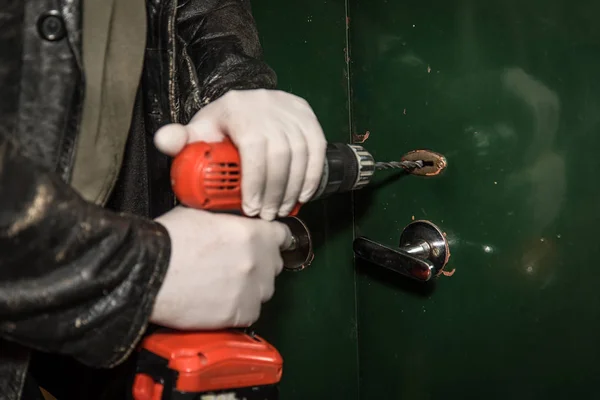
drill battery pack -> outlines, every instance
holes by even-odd
[[[278,384],[281,378],[283,361],[278,351],[261,337],[232,329],[231,331],[197,332],[181,332],[177,331],[157,332],[146,337],[140,346],[132,394],[134,400],[278,400]]]

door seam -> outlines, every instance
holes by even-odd
[[[349,142],[352,143],[354,127],[353,118],[353,97],[352,88],[351,65],[350,22],[349,4],[349,0],[344,0],[345,14],[345,50],[344,59],[346,67],[346,87],[348,118],[348,128]],[[354,308],[354,329],[356,348],[356,387],[357,399],[360,399],[360,367],[359,344],[358,304],[356,263],[353,257],[353,262]],[[353,241],[356,236],[355,205],[354,193],[352,191],[350,195],[352,219],[352,235]]]

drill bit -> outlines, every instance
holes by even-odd
[[[406,160],[404,161],[378,162],[375,163],[375,169],[377,170],[398,169],[402,169],[410,171],[416,169],[421,168],[425,165],[423,160],[410,161]]]
[[[375,170],[398,169],[402,169],[410,174],[420,176],[435,176],[442,172],[447,166],[447,160],[443,155],[429,150],[414,150],[404,155],[401,159],[401,161],[383,162],[375,162]]]

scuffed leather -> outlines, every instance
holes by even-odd
[[[0,248],[4,249],[0,262],[0,331],[3,337],[40,350],[71,354],[86,364],[100,366],[112,366],[129,353],[131,344],[140,336],[153,303],[154,294],[158,288],[169,256],[168,236],[165,229],[153,221],[108,211],[84,201],[54,174],[36,167],[7,140],[0,143],[0,171],[19,171],[19,174],[3,173],[0,177],[0,188],[9,189],[12,196],[0,196]],[[106,340],[106,336],[120,339]]]
[[[29,360],[29,350],[17,344],[5,342],[0,339],[0,352],[1,356],[0,369],[0,398],[9,400],[18,399],[22,391],[27,371],[27,367]]]
[[[110,367],[120,362],[129,355],[145,329],[154,300],[167,268],[170,251],[168,235],[162,226],[150,220],[112,212],[86,202],[55,174],[36,165],[18,151],[17,146],[5,139],[0,139],[0,190],[11,195],[0,197],[0,323],[0,336],[7,342],[1,342],[0,347],[11,346],[8,342],[18,343],[28,348],[69,355],[88,365],[98,367]],[[0,365],[13,364],[13,371],[0,369],[0,393],[16,386],[14,379],[21,376],[24,366],[4,357],[5,353],[0,351]]]
[[[262,59],[262,51],[249,0],[148,0],[148,30],[146,62],[152,66],[144,70],[144,84],[148,114],[147,125],[154,131],[169,122],[187,123],[200,108],[217,99],[230,90],[267,89],[275,89],[277,81],[275,73]]]
[[[73,0],[61,0],[62,5],[56,0],[37,0],[25,1],[23,51],[26,57],[21,67],[18,128],[14,133],[13,138],[20,143],[31,159],[43,166],[56,172],[65,180],[70,179],[70,169],[73,162],[73,153],[81,110],[83,91],[83,77],[81,73],[80,50],[80,36],[71,32],[81,32],[81,19],[79,13],[73,12]],[[40,39],[37,27],[37,20],[45,11],[62,9],[66,12],[63,18],[68,29],[69,35],[63,40],[52,42]]]
[[[18,400],[25,379],[30,349],[71,356],[92,367],[108,367],[118,364],[129,355],[144,331],[153,302],[167,268],[170,248],[169,238],[163,228],[150,220],[111,211],[86,203],[68,186],[84,96],[81,57],[81,12],[79,0],[0,0],[0,132],[0,269],[0,399]],[[248,0],[147,0],[148,34],[142,89],[147,133],[151,135],[159,127],[170,122],[187,122],[201,107],[232,89],[274,88],[277,80],[273,71],[261,61],[261,51]],[[38,34],[36,23],[40,13],[50,10],[60,11],[67,27],[67,38],[56,42],[45,42]],[[150,186],[155,186],[168,175],[168,163],[162,158],[159,163],[148,162]]]

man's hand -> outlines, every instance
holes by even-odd
[[[319,185],[325,160],[326,142],[322,129],[313,111],[305,100],[286,92],[260,89],[261,90],[231,91],[199,111],[186,126],[175,124],[166,125],[156,133],[155,142],[158,149],[165,154],[174,156],[180,152],[186,144],[199,141],[218,142],[228,135],[240,152],[242,175],[242,201],[244,213],[249,216],[260,215],[262,219],[270,220],[288,215],[298,202],[306,202],[313,196]]]
[[[291,234],[287,226],[282,223],[209,212],[181,207],[177,207],[155,220],[166,227],[171,239],[172,249],[168,271],[157,297],[150,321],[156,324],[176,329],[215,329],[231,327],[248,327],[258,319],[262,303],[268,301],[274,293],[274,280],[284,267],[280,252],[291,244]]]

